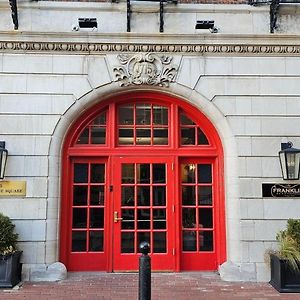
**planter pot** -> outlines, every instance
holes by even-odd
[[[20,262],[20,258],[22,253],[22,251],[18,251],[14,253],[7,255],[0,255],[0,288],[11,288],[13,287],[21,281],[21,277],[22,265]]]
[[[271,254],[270,256],[271,266],[271,279],[270,284],[277,290],[282,293],[299,293],[300,291],[300,272],[293,270],[287,262],[286,260],[282,259],[275,255]]]

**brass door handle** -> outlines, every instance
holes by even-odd
[[[118,223],[116,222],[121,221],[123,220],[123,218],[119,218],[118,216],[118,212],[116,210],[114,213],[114,223]]]

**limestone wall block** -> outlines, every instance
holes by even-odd
[[[15,155],[19,156],[26,155],[48,155],[50,140],[51,137],[48,135],[18,135],[20,134],[12,135],[6,135],[2,134],[3,139],[5,135],[6,147],[6,149],[8,149],[10,155],[14,156]]]
[[[45,241],[46,239],[46,224],[45,220],[14,220],[14,224],[16,225],[15,230],[19,235],[19,241],[22,242],[32,242]]]
[[[3,56],[3,72],[10,73],[52,73],[53,68],[53,64],[52,55],[46,54],[48,55],[38,54],[6,54],[6,52]]]
[[[46,156],[13,156],[9,155],[7,161],[6,176],[47,176],[48,174],[48,157]]]
[[[71,95],[56,95],[18,94],[0,94],[0,109],[1,113],[11,114],[15,114],[19,113],[24,114],[63,114],[74,102],[74,97]]]
[[[87,66],[87,70],[89,83],[90,83],[92,88],[97,88],[112,81],[104,55],[99,57],[93,56],[95,57],[89,57],[88,59]]]
[[[270,198],[272,199],[264,199],[264,213],[265,219],[275,219],[284,220],[290,218],[294,218],[299,219],[300,217],[300,204],[299,199],[296,198],[292,199],[287,198],[283,199],[274,199]]]
[[[58,121],[61,116],[55,115],[0,115],[0,124],[4,124],[5,121],[6,126],[0,126],[0,134],[27,135],[33,135],[37,134],[44,135],[52,134]]]
[[[24,220],[28,219],[33,220],[46,219],[47,201],[45,198],[25,198],[8,197],[4,198],[1,198],[0,201],[1,212],[13,219]]]
[[[45,243],[43,242],[19,242],[18,245],[19,250],[23,251],[21,258],[21,262],[27,264],[32,264],[45,263]]]
[[[286,227],[286,220],[255,220],[254,223],[255,238],[252,240],[260,241],[258,240],[265,241],[275,241],[276,235],[278,232]]]

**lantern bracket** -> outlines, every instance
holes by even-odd
[[[9,0],[9,4],[11,8],[11,12],[12,20],[14,25],[14,29],[17,30],[18,30],[19,25],[18,18],[17,1],[18,0]]]
[[[286,150],[284,149],[292,148],[293,147],[293,143],[289,141],[290,142],[285,143],[281,143],[281,150]]]

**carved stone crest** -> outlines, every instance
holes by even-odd
[[[154,53],[141,53],[132,55],[126,54],[119,54],[118,58],[122,66],[114,67],[113,71],[115,75],[116,79],[120,84],[120,86],[137,85],[156,85],[161,86],[168,87],[170,83],[174,81],[177,71],[178,67],[171,64],[173,58],[169,56],[162,55],[160,56]]]

